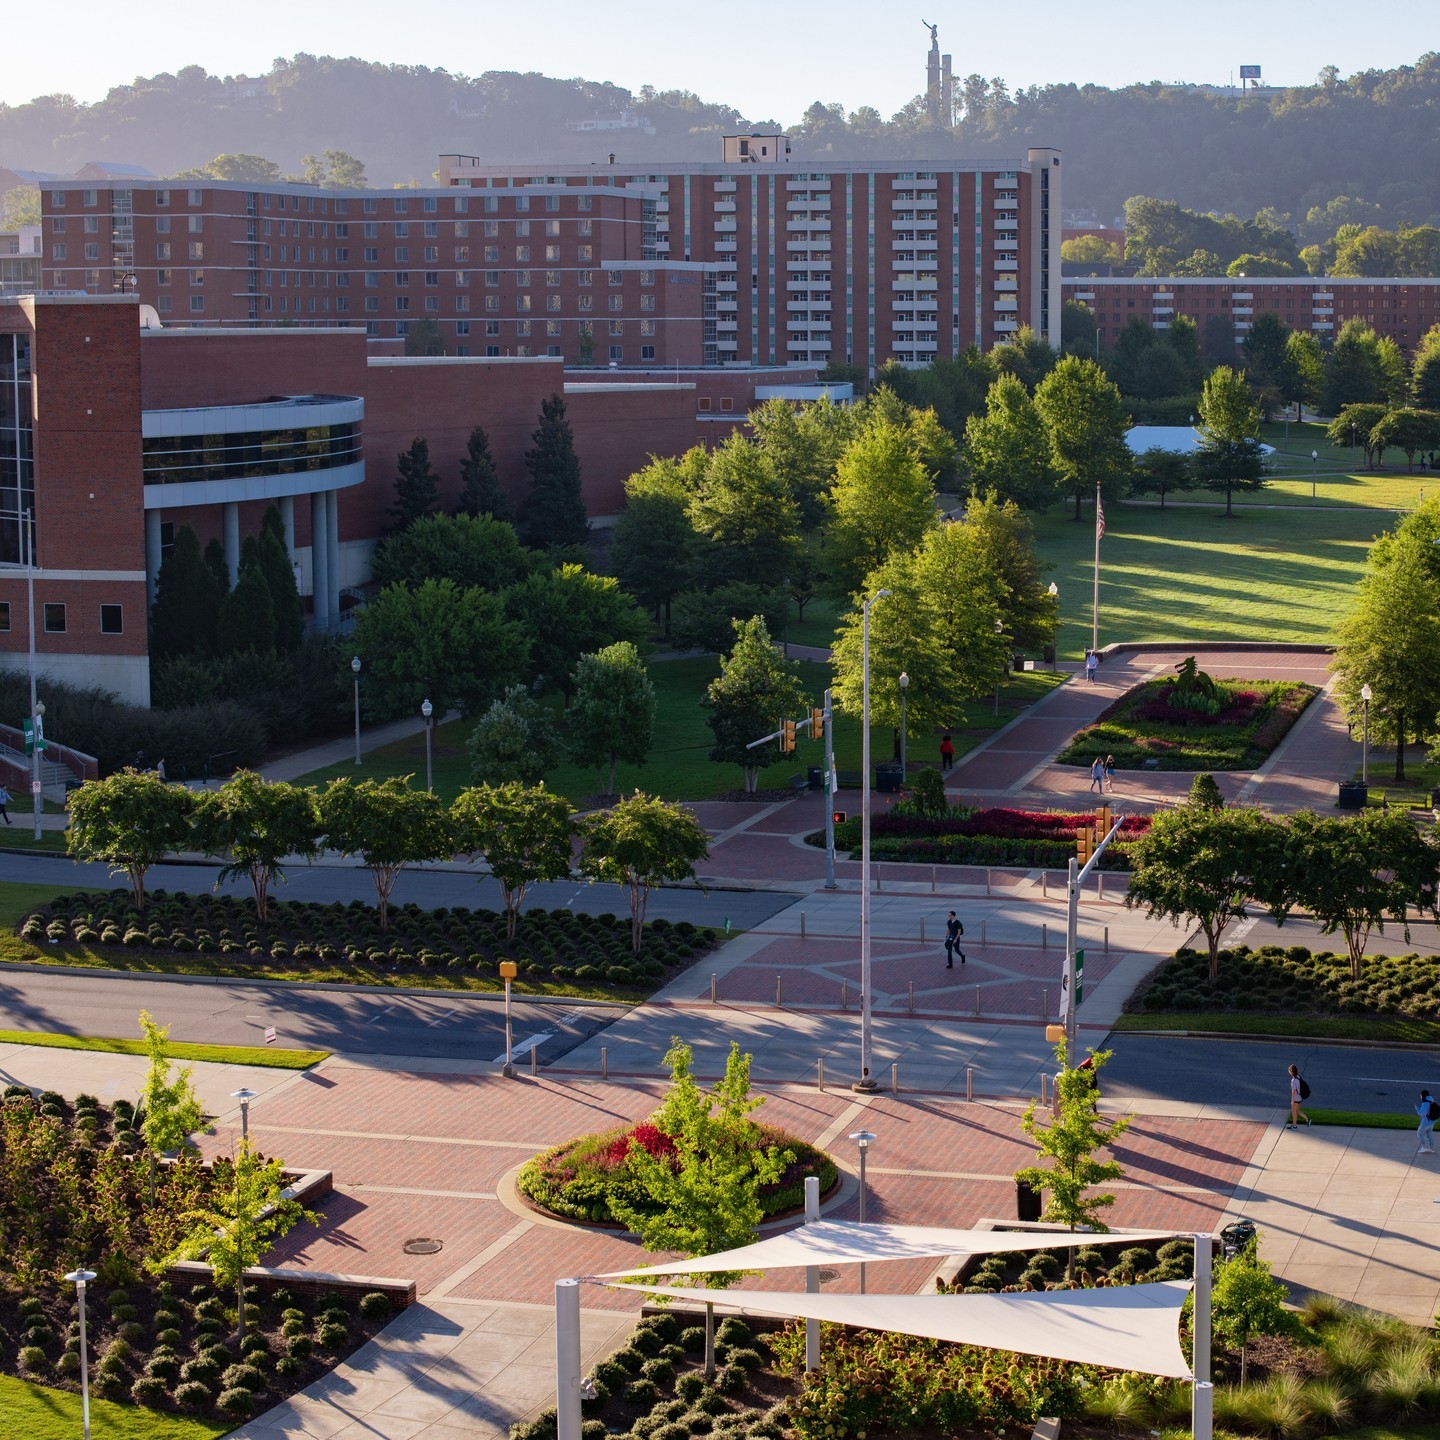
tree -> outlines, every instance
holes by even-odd
[[[1256,317],[1241,343],[1247,377],[1259,396],[1267,415],[1280,404],[1295,397],[1298,380],[1288,342],[1291,331],[1279,315],[1271,311],[1264,311]]]
[[[84,782],[69,798],[68,853],[75,858],[106,863],[114,874],[127,874],[136,910],[145,911],[145,876],[149,868],[188,843],[195,797],[182,786],[168,784],[157,775],[128,768],[102,779]]]
[[[1223,491],[1226,498],[1226,517],[1233,517],[1233,490],[1257,491],[1264,485],[1265,457],[1259,440],[1260,410],[1254,401],[1243,373],[1220,365],[1205,382],[1199,406],[1201,443],[1193,461],[1198,480],[1211,491]]]
[[[659,619],[663,618],[667,634],[670,629],[672,600],[685,588],[697,536],[688,514],[692,488],[685,464],[697,453],[693,451],[681,460],[656,460],[626,481],[627,504],[611,531],[609,559],[622,586]],[[700,473],[704,466],[704,452],[700,452]]]
[[[236,655],[251,651],[259,655],[273,654],[276,647],[275,607],[256,553],[257,547],[251,547],[251,563],[242,563],[235,588],[221,600],[216,629],[216,650],[222,655]]]
[[[1359,981],[1362,960],[1372,930],[1383,932],[1387,919],[1401,925],[1408,944],[1410,908],[1435,913],[1440,856],[1432,840],[1400,812],[1363,812],[1354,818],[1322,817],[1304,810],[1291,816],[1287,828],[1285,865],[1279,876],[1272,910],[1280,919],[1296,906],[1310,914],[1324,936],[1339,932],[1345,937],[1352,979]]]
[[[1122,247],[1115,242],[1107,241],[1096,235],[1083,235],[1062,242],[1061,259],[1068,263],[1087,265],[1107,266],[1121,263],[1122,257]]]
[[[1125,438],[1128,418],[1118,389],[1096,362],[1068,355],[1038,386],[1033,399],[1049,434],[1052,461],[1061,493],[1075,496],[1075,519],[1080,520],[1082,502],[1095,493],[1097,486],[1116,486],[1129,475],[1130,453]]]
[[[179,172],[171,178],[178,180],[200,180],[211,179],[224,182],[266,185],[280,182],[282,178],[280,168],[276,163],[258,155],[245,153],[221,153],[201,167]]]
[[[986,397],[986,414],[969,418],[965,428],[964,461],[974,495],[990,495],[1028,509],[1043,509],[1053,502],[1055,485],[1049,437],[1044,422],[1020,379],[1008,374],[995,381]]]
[[[290,654],[299,648],[304,638],[303,609],[287,544],[283,519],[278,508],[272,504],[264,514],[256,552],[256,559],[270,596],[275,622],[275,650],[281,654]]]
[[[839,456],[854,427],[854,417],[827,397],[799,407],[777,397],[750,411],[748,424],[756,444],[798,506],[801,532],[808,533],[817,530],[829,516],[828,495]]]
[[[1440,410],[1440,323],[1431,326],[1418,343],[1415,354],[1411,380],[1411,402],[1418,407],[1433,410]]]
[[[364,163],[342,150],[327,149],[321,155],[307,154],[302,157],[304,172],[302,177],[303,183],[317,185],[327,189],[361,189],[367,186]]]
[[[187,525],[179,528],[170,552],[161,562],[156,579],[156,596],[151,615],[152,627],[151,650],[156,659],[210,655],[214,650],[222,592],[204,559],[195,532]]]
[[[399,453],[396,463],[395,499],[387,509],[392,519],[392,533],[398,533],[417,521],[436,512],[439,501],[439,481],[430,461],[428,441],[417,436],[406,450]]]
[[[1326,438],[1334,446],[1362,447],[1367,468],[1379,468],[1385,445],[1375,443],[1373,436],[1376,427],[1388,412],[1388,407],[1378,403],[1354,403],[1345,406],[1334,416],[1327,427]]]
[[[559,691],[568,701],[574,691],[576,665],[581,656],[623,641],[638,646],[645,642],[647,627],[643,613],[614,577],[598,575],[576,564],[566,564],[554,569],[532,574],[504,594],[505,613],[528,636],[532,670],[545,689]]]
[[[13,234],[23,227],[40,227],[42,223],[42,210],[39,186],[20,185],[4,191],[0,199],[0,229]]]
[[[1269,1263],[1259,1258],[1258,1235],[1252,1237],[1240,1252],[1220,1265],[1214,1277],[1211,1295],[1211,1324],[1214,1337],[1240,1353],[1240,1385],[1245,1385],[1248,1378],[1248,1341],[1256,1335],[1293,1333],[1297,1328],[1296,1319],[1286,1307],[1289,1296],[1287,1285],[1273,1277]]]
[[[732,1040],[723,1076],[707,1096],[692,1076],[692,1050],[676,1037],[664,1058],[671,1071],[671,1088],[650,1122],[673,1141],[675,1156],[655,1155],[632,1138],[627,1164],[645,1204],[631,1204],[628,1197],[611,1194],[611,1213],[652,1252],[674,1252],[683,1257],[711,1255],[752,1243],[763,1216],[760,1187],[778,1182],[794,1154],[764,1141],[764,1133],[748,1115],[764,1101],[750,1093],[750,1057]],[[714,1272],[701,1277],[708,1287],[725,1288],[740,1276]],[[706,1374],[713,1371],[712,1308],[707,1305]]]
[[[488,516],[497,521],[510,521],[513,517],[513,507],[501,483],[484,428],[476,425],[468,438],[466,458],[462,462],[460,512],[475,517]]]
[[[754,749],[746,748],[754,741],[776,729],[782,719],[796,719],[810,706],[797,664],[785,660],[773,642],[764,617],[758,614],[745,621],[733,621],[736,637],[732,651],[722,659],[720,675],[708,684],[704,704],[714,741],[708,755],[714,762],[741,765],[745,794],[755,793],[760,771],[784,758],[777,741]]]
[[[568,710],[571,751],[578,763],[599,767],[608,765],[606,795],[614,794],[617,761],[639,766],[645,763],[653,742],[656,707],[655,689],[635,645],[624,640],[580,658],[575,668],[574,695]]]
[[[480,718],[467,742],[472,777],[476,782],[537,784],[563,758],[563,748],[550,716],[523,685],[514,685],[494,701]]]
[[[425,581],[415,589],[390,584],[358,612],[354,629],[356,647],[369,678],[365,690],[366,708],[380,718],[418,714],[423,700],[428,698],[441,716],[454,704],[467,716],[479,713],[509,686],[519,682],[529,671],[529,641],[524,627],[506,617],[504,599],[476,588],[462,589],[448,579]]]
[[[1288,365],[1295,378],[1294,387],[1284,398],[1297,404],[1297,420],[1300,418],[1298,408],[1304,404],[1317,405],[1323,390],[1325,355],[1318,337],[1308,332],[1292,331],[1286,342]]]
[[[688,516],[697,535],[705,542],[693,551],[696,575],[704,589],[741,581],[772,588],[782,585],[799,535],[800,509],[787,483],[776,473],[772,460],[754,444],[735,433],[711,453],[701,481],[689,499]]]
[[[526,452],[525,465],[531,480],[523,516],[525,538],[533,548],[585,544],[589,536],[589,524],[583,498],[580,463],[575,451],[573,431],[566,418],[565,402],[557,393],[542,402],[540,424],[532,434],[533,448]]]
[[[1054,367],[1059,357],[1053,348],[1027,324],[991,349],[991,357],[1002,374],[1011,374],[1020,380],[1031,393]]]
[[[1280,824],[1253,808],[1212,809],[1188,804],[1154,816],[1149,829],[1130,845],[1131,873],[1125,903],[1129,908],[1143,908],[1148,917],[1182,921],[1190,917],[1205,935],[1208,945],[1208,976],[1212,985],[1218,977],[1219,945],[1229,923],[1246,916],[1247,898],[1264,888],[1266,874],[1273,874],[1283,858],[1284,832]]]
[[[1142,451],[1135,457],[1131,482],[1132,494],[1159,494],[1161,509],[1165,504],[1165,495],[1194,487],[1196,477],[1190,456],[1180,452],[1158,448]]]
[[[1440,444],[1440,415],[1433,411],[1408,408],[1389,409],[1372,428],[1370,440],[1377,448],[1393,447],[1399,449],[1407,456],[1407,471],[1413,473],[1415,453],[1423,449],[1431,449]]]
[[[907,434],[894,425],[882,423],[865,428],[848,446],[838,462],[831,498],[834,510],[826,549],[833,587],[846,596],[857,591],[867,576],[894,553],[912,550],[937,520],[934,486],[917,457]]]
[[[152,1202],[155,1196],[155,1157],[187,1148],[191,1134],[204,1124],[203,1108],[193,1086],[193,1066],[173,1067],[166,1048],[170,1027],[157,1025],[150,1014],[142,1008],[139,1018],[148,1061],[140,1096],[141,1130],[149,1152],[149,1184]]]
[[[1217,811],[1224,808],[1224,800],[1219,787],[1212,774],[1204,771],[1194,776],[1185,803],[1192,808],[1213,811]]]
[[[1065,1225],[1072,1233],[1082,1226],[1103,1232],[1109,1229],[1097,1213],[1114,1205],[1114,1194],[1092,1194],[1093,1186],[1122,1178],[1124,1170],[1116,1160],[1097,1161],[1096,1152],[1112,1145],[1130,1127],[1129,1115],[1103,1122],[1099,1113],[1098,1073],[1114,1052],[1091,1050],[1086,1066],[1066,1065],[1063,1046],[1056,1049],[1061,1066],[1055,1078],[1056,1100],[1053,1116],[1044,1122],[1037,1118],[1038,1103],[1032,1101],[1021,1118],[1022,1130],[1036,1143],[1039,1163],[1017,1170],[1015,1180],[1047,1194],[1043,1220]]]
[[[784,633],[788,612],[788,597],[784,590],[735,581],[710,591],[687,591],[675,601],[671,638],[672,646],[678,650],[702,650],[722,655],[733,642],[733,627],[754,615],[762,616],[771,635]]]
[[[459,514],[455,516],[429,515],[380,541],[371,566],[376,583],[383,587],[398,583],[416,589],[427,580],[450,580],[461,589],[477,588],[498,593],[521,581],[531,572],[528,558],[511,525],[488,515]]]
[[[1440,586],[1429,571],[1429,557],[1419,543],[1409,542],[1372,549],[1370,561],[1358,585],[1353,606],[1337,626],[1335,656],[1331,667],[1339,676],[1338,694],[1347,716],[1358,717],[1362,709],[1361,686],[1370,685],[1369,722],[1371,739],[1396,745],[1395,780],[1404,780],[1404,752],[1407,736],[1428,726],[1440,702]]]
[[[1319,403],[1323,412],[1334,416],[1347,405],[1358,403],[1379,403],[1385,400],[1385,381],[1377,334],[1359,318],[1345,322],[1326,358],[1323,384]]]
[[[357,782],[344,777],[330,781],[318,795],[319,819],[328,847],[346,856],[358,856],[375,884],[380,929],[388,929],[388,905],[396,883],[407,866],[450,858],[455,852],[455,844],[442,802],[432,793],[410,789],[407,776]]]
[[[1003,591],[1001,620],[1009,647],[1038,652],[1053,643],[1060,622],[1057,601],[1051,596],[1035,553],[1033,523],[1012,500],[999,504],[992,496],[981,499],[972,498],[965,510],[962,526],[973,538],[974,552],[984,556],[996,574]]]
[[[426,316],[416,320],[410,321],[404,337],[404,353],[408,356],[443,356],[448,352],[438,321],[432,317]]]
[[[582,841],[578,869],[589,879],[624,885],[629,896],[632,951],[640,954],[649,893],[663,881],[675,884],[696,879],[695,864],[709,857],[707,833],[689,810],[638,791],[610,808],[582,819],[578,826]]]
[[[228,562],[223,544],[218,537],[213,537],[206,544],[203,554],[204,562],[215,581],[217,598],[216,605],[217,617],[219,600],[229,593],[231,586],[231,580]]]
[[[286,1195],[287,1179],[279,1158],[265,1159],[257,1154],[247,1139],[241,1141],[234,1159],[217,1158],[213,1166],[215,1185],[208,1204],[185,1215],[191,1231],[176,1251],[159,1262],[157,1269],[178,1260],[203,1258],[210,1264],[216,1285],[236,1292],[238,1332],[243,1342],[246,1326],[246,1269],[258,1265],[275,1243],[300,1222],[318,1223],[320,1217]]]
[[[530,785],[514,782],[463,789],[451,808],[450,817],[458,852],[483,855],[493,876],[502,885],[508,940],[514,940],[521,905],[530,884],[567,879],[572,857],[572,807],[564,797],[545,790],[544,784]]]
[[[215,790],[200,795],[195,818],[196,842],[206,854],[229,857],[217,876],[217,883],[242,876],[250,880],[255,898],[257,921],[268,923],[268,893],[273,883],[284,880],[283,862],[290,856],[309,858],[319,850],[319,823],[313,791],[284,782],[267,782],[251,771],[241,770]]]

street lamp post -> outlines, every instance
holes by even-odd
[[[1316,493],[1318,464],[1318,450],[1312,449],[1312,498],[1311,503],[1313,507],[1316,503],[1317,495]]]
[[[34,678],[32,674],[32,791],[34,840],[41,840],[41,823],[43,811],[42,755],[43,737],[43,719],[46,709],[44,702],[33,699]]]
[[[877,1137],[874,1133],[867,1130],[861,1130],[850,1134],[849,1138],[858,1144],[860,1160],[859,1195],[859,1220],[862,1225],[866,1220],[866,1198],[867,1186],[866,1167],[868,1147]],[[863,1261],[860,1268],[860,1294],[866,1293],[866,1267]]]
[[[86,1288],[88,1283],[96,1278],[96,1273],[82,1268],[67,1274],[64,1278],[76,1286],[78,1307],[80,1351],[80,1369],[82,1400],[82,1419],[84,1440],[91,1440],[88,1382],[88,1349],[86,1299]]]
[[[1000,670],[997,674],[994,696],[994,715],[998,717],[1000,706],[1000,694],[1003,674],[1008,672],[1008,665],[1004,664],[1003,656]],[[1003,635],[1004,629],[1004,622],[997,619],[995,623],[995,630],[997,638]]]
[[[359,681],[362,667],[362,663],[359,657],[355,655],[350,662],[353,676],[354,708],[355,750],[354,762],[358,767],[361,763],[361,744],[360,731],[361,723]]]
[[[1372,687],[1367,683],[1362,684],[1360,695],[1362,699],[1362,784],[1368,785],[1368,715],[1370,703],[1373,697]]]
[[[250,1102],[256,1097],[256,1093],[247,1087],[243,1087],[235,1092],[231,1092],[231,1098],[237,1099],[240,1105],[242,1136],[241,1135],[242,1144],[248,1142],[248,1111]]]
[[[861,1058],[860,1077],[851,1088],[862,1093],[874,1092],[876,1084],[871,1074],[871,1015],[872,1009],[870,911],[871,869],[870,818],[871,804],[870,681],[870,613],[874,602],[891,594],[889,589],[880,589],[862,604],[862,826],[861,943]]]
[[[431,702],[427,697],[422,703],[421,712],[425,722],[427,791],[433,791],[431,718],[433,714],[433,707]]]
[[[907,772],[907,729],[906,725],[907,703],[907,695],[910,679],[907,672],[902,671],[898,679],[900,694],[901,719],[900,724],[900,760],[903,786]]]
[[[1057,582],[1051,581],[1047,588],[1047,592],[1052,602],[1058,610],[1059,588]],[[1052,646],[1052,651],[1058,658],[1058,624]],[[1052,664],[1057,662],[1052,660]]]
[[[1352,421],[1350,428],[1351,429],[1352,449],[1352,465],[1358,467],[1357,440],[1357,423]]]
[[[28,620],[28,670],[32,749],[32,772],[31,779],[34,840],[40,842],[42,808],[41,789],[40,750],[37,715],[44,714],[36,695],[36,639],[34,585],[34,543],[33,512],[27,508],[22,515],[23,535],[25,546]]]
[[[517,962],[510,960],[500,962],[500,973],[504,983],[505,1051],[505,1058],[501,1073],[506,1078],[514,1078],[512,1017],[511,1000],[511,985],[518,972]]]

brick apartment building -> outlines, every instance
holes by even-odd
[[[1440,321],[1440,278],[1237,277],[1230,278],[1065,277],[1062,283],[1063,298],[1087,305],[1096,316],[1099,339],[1112,342],[1135,316],[1157,329],[1167,328],[1177,314],[1189,317],[1203,330],[1211,316],[1229,320],[1238,346],[1259,314],[1275,313],[1290,327],[1329,340],[1351,319],[1359,319],[1409,352],[1430,327]]]
[[[267,324],[354,327],[376,340],[403,341],[417,321],[435,321],[452,356],[543,356],[620,369],[851,363],[872,371],[890,359],[917,364],[998,342],[1025,323],[1058,342],[1060,307],[1060,156],[1050,149],[1032,149],[1025,160],[915,171],[839,162],[822,171],[795,171],[783,136],[727,136],[723,159],[640,175],[612,166],[567,166],[539,175],[458,155],[442,156],[439,190],[336,192],[304,186],[62,180],[42,182],[44,289],[102,294],[133,291],[170,327]]]

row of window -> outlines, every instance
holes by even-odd
[[[67,604],[63,602],[45,602],[42,607],[44,633],[65,634],[68,628]],[[100,604],[99,609],[100,633],[106,635],[123,635],[123,606],[119,604]],[[7,601],[0,601],[0,633],[11,632],[11,604]]]

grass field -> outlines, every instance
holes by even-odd
[[[1315,1126],[1345,1126],[1357,1128],[1374,1128],[1413,1131],[1417,1130],[1418,1118],[1413,1113],[1361,1112],[1321,1109],[1306,1104],[1302,1107]]]
[[[1440,1022],[1421,1019],[1352,1017],[1290,1016],[1220,1012],[1149,1012],[1121,1014],[1112,1027],[1118,1031],[1181,1031],[1324,1039],[1347,1039],[1432,1044],[1440,1042]]]
[[[0,1375],[0,1437],[7,1440],[75,1440],[82,1432],[81,1396]],[[234,1428],[230,1422],[197,1419],[119,1404],[91,1397],[91,1432],[105,1440],[209,1440]]]
[[[650,669],[658,700],[655,745],[648,763],[642,767],[624,765],[617,767],[616,789],[623,794],[637,787],[670,799],[703,799],[741,787],[740,768],[707,760],[712,738],[700,701],[707,683],[719,673],[719,659],[708,656],[656,662]],[[1001,715],[994,716],[991,700],[970,705],[953,732],[957,753],[962,755],[1021,708],[1035,702],[1066,677],[1045,672],[1026,672],[1012,676],[1001,692]],[[369,753],[360,766],[344,763],[302,776],[303,783],[319,784],[337,776],[375,778],[412,773],[423,786],[425,773],[424,739],[418,736]],[[471,782],[465,744],[475,722],[458,719],[435,730],[433,764],[435,791],[448,801]],[[547,775],[547,786],[577,802],[599,791],[606,777],[593,769],[567,763]],[[761,773],[760,788],[784,788],[790,776],[822,761],[822,745],[803,738],[793,756]],[[837,769],[858,769],[861,757],[861,728],[854,718],[837,712],[834,730]],[[817,705],[828,682],[828,666],[803,662],[800,669]],[[872,750],[875,760],[889,759],[892,749],[891,731],[872,726]],[[909,754],[914,758],[935,758],[929,740],[912,735]]]
[[[257,1047],[208,1045],[171,1041],[166,1043],[166,1051],[172,1060],[187,1062],[198,1061],[210,1063],[247,1065],[283,1069],[306,1069],[328,1057],[330,1052]],[[0,1044],[20,1044],[59,1049],[138,1055],[145,1055],[147,1051],[143,1040],[109,1037],[80,1037],[54,1033],[40,1033],[0,1029]]]

